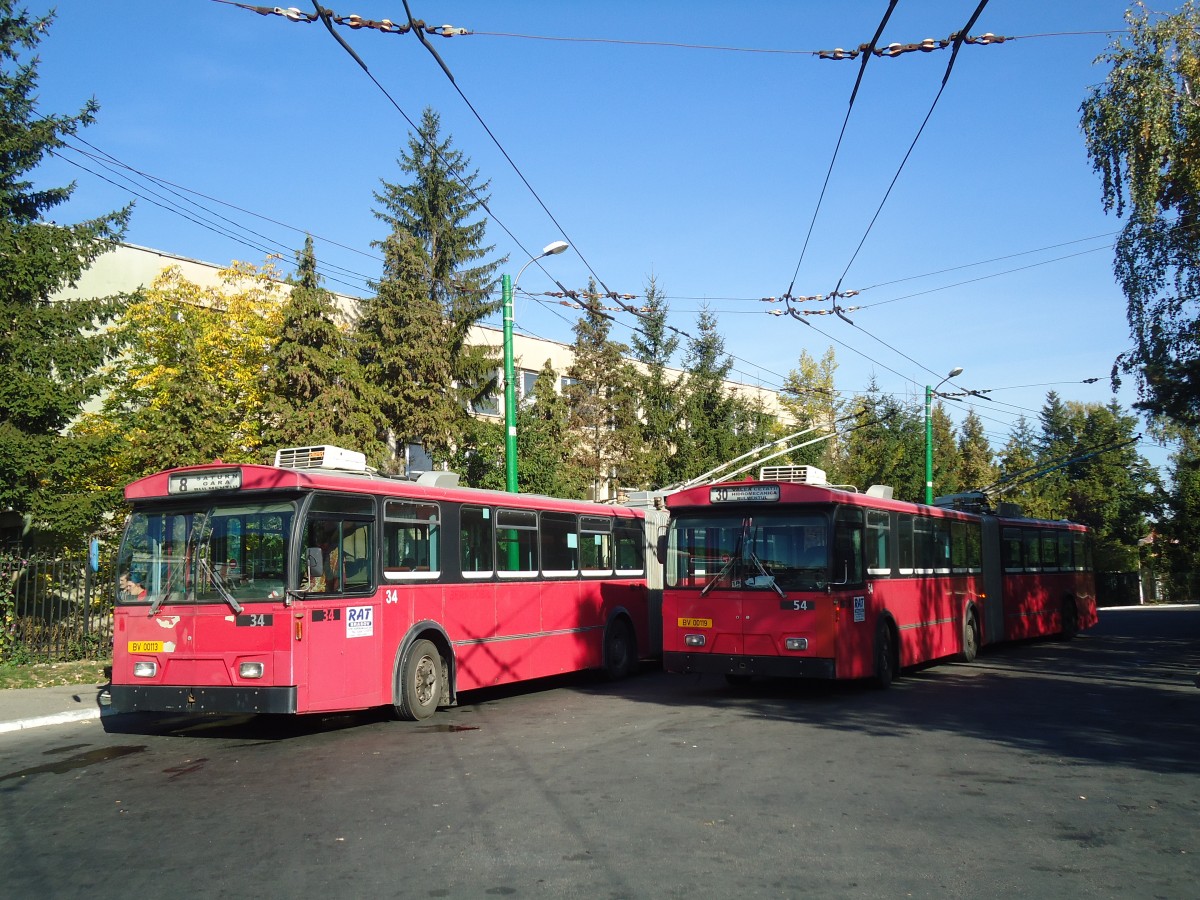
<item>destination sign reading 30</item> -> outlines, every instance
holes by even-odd
[[[743,485],[728,485],[710,488],[710,503],[759,502],[778,502],[780,497],[779,484],[747,484]]]

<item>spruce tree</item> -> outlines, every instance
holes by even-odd
[[[569,412],[566,399],[555,390],[557,376],[548,359],[534,382],[532,393],[521,406],[517,415],[518,472],[519,488],[522,492],[543,494],[551,496],[584,499],[591,484],[589,473],[580,466],[570,452],[571,441]]]
[[[635,438],[636,407],[630,368],[624,357],[629,352],[626,346],[610,339],[612,318],[603,308],[594,283],[590,283],[584,313],[575,325],[574,359],[567,373],[571,381],[565,391],[574,446],[574,460],[588,475],[591,496],[596,499],[615,498],[617,486],[628,483],[630,457]]]
[[[994,455],[984,431],[983,423],[976,412],[972,408],[964,420],[958,445],[961,462],[961,490],[978,490],[991,484],[997,480],[998,472],[993,460]]]
[[[383,425],[379,437],[382,442],[421,443],[432,456],[445,458],[458,443],[468,424],[454,388],[453,361],[445,337],[443,310],[423,284],[427,261],[416,238],[399,230],[383,241],[384,267],[382,280],[373,286],[377,293],[363,301],[356,336],[362,373],[379,404]]]
[[[303,250],[297,253],[297,273],[289,280],[293,288],[282,306],[279,336],[272,348],[270,370],[266,379],[267,398],[263,410],[263,443],[268,459],[279,447],[315,444],[334,444],[362,451],[377,463],[382,462],[378,441],[379,428],[376,398],[369,397],[351,343],[333,294],[321,287],[312,238],[308,236]]]
[[[646,287],[646,302],[640,328],[630,340],[634,358],[643,368],[634,372],[635,388],[639,396],[641,414],[636,425],[640,436],[637,458],[639,471],[635,480],[644,488],[663,487],[670,481],[671,457],[676,451],[681,412],[680,379],[667,372],[681,339],[666,326],[669,306],[655,278],[651,276]]]
[[[399,387],[390,377],[405,378],[407,373],[419,383],[410,389],[402,388],[392,407],[395,438],[423,442],[432,454],[445,456],[467,433],[470,406],[495,391],[497,361],[486,347],[467,344],[471,327],[498,309],[498,301],[489,300],[501,260],[485,261],[494,248],[484,244],[487,182],[481,182],[466,157],[441,135],[439,114],[427,107],[417,131],[409,136],[407,148],[397,162],[408,183],[382,182],[382,190],[373,194],[379,206],[374,214],[391,228],[389,238],[374,244],[385,251],[385,272],[376,289],[374,326],[399,328],[407,339],[402,345],[384,342],[363,351],[374,363],[368,374],[377,390],[393,392]],[[365,328],[362,337],[382,341],[382,333]]]
[[[731,459],[738,445],[735,430],[738,413],[736,400],[726,391],[726,382],[732,367],[732,360],[725,352],[724,337],[719,333],[717,320],[706,304],[698,314],[696,335],[689,339],[685,358],[682,409],[685,426],[680,433],[679,449],[674,458],[672,481],[688,480]]]
[[[1034,428],[1024,416],[1020,416],[1014,425],[1008,440],[999,455],[999,471],[994,482],[997,486],[996,498],[1000,501],[1017,504],[1025,514],[1036,515],[1039,502],[1033,483],[1020,484],[1022,478],[1033,473],[1037,463],[1037,438]]]
[[[106,326],[118,315],[125,297],[50,302],[53,295],[77,282],[82,272],[123,237],[131,207],[69,226],[49,221],[48,214],[71,197],[75,185],[35,189],[29,175],[47,155],[65,146],[65,139],[94,122],[99,106],[92,99],[75,115],[47,114],[37,109],[38,58],[32,55],[53,21],[52,16],[32,18],[9,0],[0,0],[0,318],[5,323],[0,333],[0,509],[32,516],[34,526],[66,540],[85,526],[87,497],[65,497],[63,487],[92,451],[79,439],[65,436],[63,430],[102,389],[101,369],[117,348],[118,339]]]

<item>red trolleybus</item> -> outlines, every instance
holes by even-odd
[[[133,507],[118,554],[119,597],[115,612],[112,705],[116,710],[234,713],[311,713],[393,705],[401,718],[424,719],[466,690],[592,668],[620,677],[660,647],[658,594],[648,582],[647,549],[654,547],[659,529],[646,523],[653,511],[447,486],[447,473],[430,473],[414,482],[370,474],[362,455],[331,446],[279,451],[275,466],[214,464],[163,471],[130,484],[124,494]]]
[[[955,655],[971,661],[981,644],[1059,633],[1067,637],[1096,622],[1095,592],[1086,529],[1074,524],[1033,520],[894,501],[885,487],[862,494],[824,484],[819,470],[809,470],[805,483],[745,481],[695,487],[667,497],[671,520],[666,554],[663,604],[665,669],[674,672],[722,673],[734,682],[758,675],[848,679],[873,678],[885,688],[900,668]]]

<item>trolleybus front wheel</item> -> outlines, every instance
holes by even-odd
[[[877,626],[875,640],[874,663],[874,684],[881,689],[889,688],[895,677],[898,666],[898,661],[891,629],[886,620],[881,619]]]
[[[436,710],[444,691],[446,673],[444,662],[436,646],[428,640],[422,639],[414,642],[405,655],[400,674],[400,682],[397,686],[395,708],[400,719],[414,721],[429,718]]]

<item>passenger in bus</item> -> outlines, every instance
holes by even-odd
[[[144,576],[130,571],[120,574],[119,586],[127,602],[143,602],[147,596],[147,591],[142,583]]]

